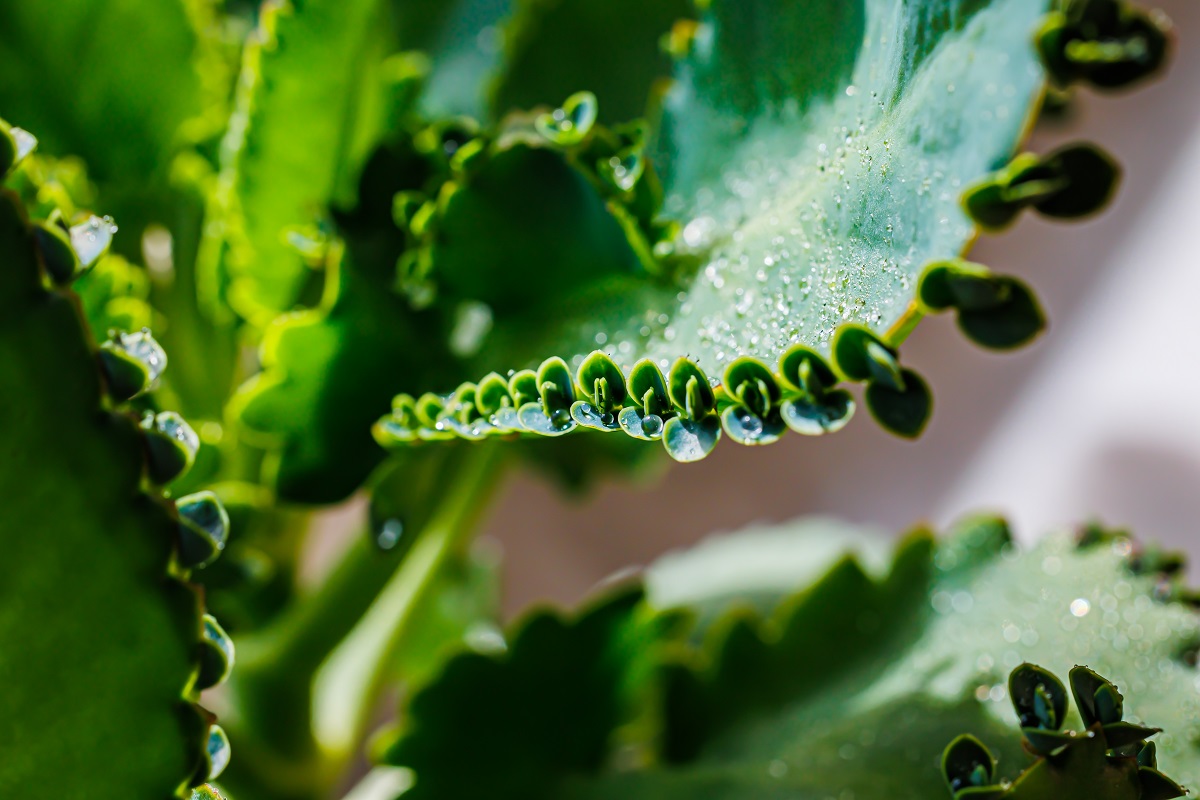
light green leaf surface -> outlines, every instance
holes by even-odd
[[[0,566],[0,744],[0,796],[47,800],[112,793],[125,797],[166,798],[189,782],[202,762],[205,722],[184,697],[198,667],[201,614],[198,594],[170,574],[179,525],[161,501],[142,492],[145,458],[139,430],[130,418],[105,409],[95,355],[75,297],[44,288],[32,236],[16,197],[0,195],[0,452],[0,493],[6,499],[0,529],[5,555]]]
[[[928,541],[919,535],[900,546],[892,573],[906,578],[891,591],[889,579],[865,577],[852,562],[839,562],[823,580],[784,602],[766,625],[737,612],[709,631],[708,666],[699,666],[700,684],[678,674],[668,694],[666,748],[696,745],[684,763],[601,780],[571,796],[594,798],[785,798],[853,795],[927,798],[945,791],[937,764],[944,746],[959,733],[973,733],[1000,757],[999,775],[1011,779],[1031,762],[1021,748],[1006,683],[1009,671],[1027,660],[1064,676],[1074,664],[1086,664],[1116,683],[1125,696],[1126,718],[1165,728],[1156,739],[1161,769],[1186,786],[1200,780],[1200,756],[1194,740],[1200,728],[1200,693],[1188,654],[1200,639],[1200,623],[1190,607],[1162,600],[1163,576],[1130,572],[1130,542],[1123,538],[1079,550],[1067,535],[1056,535],[1020,554],[1005,544],[1004,528],[986,517],[965,524],[924,558]],[[704,550],[720,546],[727,554],[734,542],[701,547],[697,565],[705,563]],[[1074,714],[1067,724],[1081,727]]]
[[[975,230],[957,203],[964,187],[1007,162],[1016,151],[1036,105],[1044,77],[1030,41],[1049,0],[965,0],[748,3],[715,0],[679,68],[679,82],[666,99],[656,159],[667,193],[665,212],[683,224],[677,246],[697,254],[702,262],[683,299],[658,308],[667,320],[645,338],[632,323],[607,336],[620,353],[622,341],[658,360],[689,354],[712,373],[739,355],[753,355],[772,363],[797,341],[826,352],[835,328],[845,322],[861,322],[882,333],[896,322],[912,302],[918,274],[929,261],[956,256],[970,243]]]
[[[498,789],[494,797],[698,800],[897,797],[923,800],[947,796],[939,761],[945,747],[959,734],[972,733],[999,757],[996,780],[1015,778],[1035,761],[1023,748],[1007,687],[1009,672],[1029,660],[1065,677],[1074,664],[1086,664],[1115,683],[1125,696],[1125,720],[1164,728],[1155,738],[1161,771],[1187,786],[1200,780],[1200,699],[1193,653],[1200,642],[1200,622],[1175,578],[1156,571],[1152,558],[1138,558],[1129,540],[1118,535],[1082,546],[1063,533],[1022,551],[1012,546],[1003,519],[980,517],[966,520],[939,541],[918,530],[901,541],[890,566],[880,559],[875,539],[828,521],[804,522],[719,538],[653,566],[647,572],[647,605],[698,612],[699,628],[689,642],[676,626],[662,626],[656,642],[627,655],[625,672],[642,690],[617,692],[612,683],[556,698],[556,706],[583,701],[583,692],[605,691],[637,725],[609,728],[611,758],[603,768],[558,762],[553,750],[527,738],[521,774],[557,775],[522,794]],[[543,712],[546,699],[535,690],[499,702],[471,677],[466,665],[452,662],[443,676],[413,702],[422,719],[438,719],[437,731],[472,729],[512,718],[511,731]],[[512,777],[501,767],[451,749],[439,752],[419,725],[390,756],[390,763],[416,768],[416,790],[436,793],[435,786],[507,787]],[[525,652],[522,669],[530,685],[564,678],[557,658]],[[867,553],[867,570],[854,557],[833,558],[837,545],[815,552],[810,545],[822,529],[840,546]],[[596,742],[595,720],[580,720],[570,736]],[[1086,775],[1072,777],[1063,791],[1086,787]],[[1067,727],[1082,728],[1077,712],[1070,712]],[[791,567],[797,579],[790,585],[780,577]],[[769,617],[754,608],[773,604]],[[476,655],[470,669],[485,671]]]
[[[895,348],[923,315],[916,301],[918,278],[929,263],[955,258],[972,243],[977,229],[959,203],[966,188],[1010,162],[1031,124],[1045,81],[1032,37],[1051,0],[982,0],[786,2],[716,0],[703,6],[699,22],[677,25],[669,39],[678,56],[676,79],[651,127],[649,145],[627,130],[554,131],[579,108],[580,94],[533,126],[606,204],[571,202],[559,187],[525,180],[520,192],[550,200],[559,213],[583,214],[593,230],[619,223],[626,242],[613,254],[585,245],[586,258],[562,259],[552,244],[512,269],[501,259],[453,257],[454,211],[472,197],[495,211],[472,214],[478,249],[511,239],[510,227],[497,222],[509,208],[480,192],[483,177],[530,136],[518,128],[492,135],[500,145],[478,147],[421,218],[418,235],[432,239],[407,255],[444,298],[485,304],[492,314],[490,330],[478,347],[476,378],[560,356],[575,370],[595,349],[610,354],[626,377],[641,358],[666,370],[684,356],[713,384],[729,382],[726,367],[747,356],[768,367],[759,397],[756,381],[724,385],[716,405],[696,417],[677,402],[656,412],[649,435],[641,429],[640,397],[592,412],[614,422],[589,425],[661,442],[677,461],[703,459],[723,434],[744,444],[770,444],[789,428],[815,436],[841,429],[855,412],[852,397],[833,387],[839,378],[867,382],[866,409],[890,431],[913,439],[921,434],[932,407],[930,391],[918,375],[898,362]],[[831,349],[834,332],[851,324],[866,326],[885,371],[849,374]],[[541,397],[543,416],[529,412],[514,425],[476,424],[464,439],[508,432],[560,435],[572,426],[534,423],[555,413]],[[816,358],[834,356],[816,384],[784,369],[781,359],[796,347],[808,347]],[[425,438],[410,418],[399,412],[381,422],[376,437],[387,447]],[[495,413],[460,390],[439,414],[469,426]],[[523,228],[572,230],[532,203],[522,203]],[[597,145],[615,136],[630,137],[608,152]],[[449,389],[412,383],[411,395]],[[513,58],[523,52],[515,36]]]
[[[386,53],[384,32],[391,32],[379,1],[271,0],[264,5],[255,34],[246,46],[236,105],[223,145],[219,200],[224,207],[224,218],[214,234],[226,242],[223,267],[231,281],[228,300],[239,313],[262,326],[277,312],[289,310],[301,299],[311,274],[300,255],[286,243],[286,230],[315,223],[332,201],[338,186],[353,180],[363,148],[362,136],[373,142],[370,132],[379,121],[375,105],[384,87],[377,67]]]

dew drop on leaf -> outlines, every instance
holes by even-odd
[[[147,327],[139,331],[131,333],[118,332],[111,340],[110,344],[143,364],[147,370],[149,382],[152,386],[158,379],[167,366],[167,357],[165,351],[154,338]]]
[[[38,147],[38,141],[35,136],[23,129],[15,126],[8,130],[16,144],[16,153],[14,166],[18,164],[33,152]]]
[[[382,523],[374,538],[375,544],[380,550],[387,551],[394,549],[403,537],[404,529],[404,524],[399,518],[391,518]]]
[[[213,780],[223,773],[231,758],[231,750],[229,741],[227,736],[221,727],[213,724],[210,728],[206,748],[210,763],[208,779]]]
[[[663,428],[663,421],[660,416],[653,414],[647,414],[642,421],[642,427],[644,432],[647,436],[654,437],[660,434]]]
[[[181,443],[194,455],[200,446],[199,437],[185,420],[175,412],[163,412],[154,417],[153,424],[157,431]]]
[[[76,253],[83,268],[91,267],[107,250],[118,228],[111,217],[100,217],[93,215],[81,223],[71,227],[69,232],[71,244]]]

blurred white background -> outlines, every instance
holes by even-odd
[[[998,510],[1010,517],[1018,538],[1029,539],[1056,527],[1095,518],[1188,551],[1200,563],[1200,326],[1200,36],[1200,0],[1160,0],[1158,5],[1175,20],[1179,45],[1166,78],[1127,95],[1101,97],[1082,93],[1069,120],[1041,126],[1029,147],[1039,152],[1073,138],[1095,141],[1117,157],[1126,170],[1117,202],[1101,216],[1082,224],[1047,224],[1029,216],[1008,234],[982,240],[970,257],[999,272],[1020,275],[1034,287],[1050,318],[1050,329],[1032,346],[1011,354],[992,354],[968,343],[948,316],[926,320],[903,348],[903,360],[923,374],[934,388],[935,412],[927,433],[914,444],[885,435],[863,410],[845,431],[819,440],[790,435],[769,448],[747,448],[723,442],[709,459],[633,483],[607,483],[583,499],[564,497],[556,488],[529,475],[507,484],[484,529],[504,546],[506,608],[511,612],[541,599],[573,604],[604,576],[719,531],[819,512],[897,532],[921,520],[942,526],[968,510]]]

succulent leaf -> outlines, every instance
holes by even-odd
[[[257,29],[245,47],[234,114],[222,147],[219,203],[223,211],[217,235],[224,245],[209,244],[210,250],[220,251],[223,264],[213,266],[229,276],[228,301],[242,316],[263,326],[279,312],[290,310],[300,298],[312,274],[301,255],[287,243],[287,230],[315,222],[317,212],[331,204],[339,185],[351,179],[363,152],[356,135],[374,141],[368,132],[382,121],[371,117],[368,98],[385,94],[386,78],[365,69],[367,54],[377,55],[384,26],[379,25],[380,3],[373,0],[355,0],[351,2],[268,0],[259,14]]]
[[[1046,324],[1032,292],[1017,280],[973,271],[958,259],[979,227],[1003,227],[1028,205],[1054,217],[1086,216],[1106,204],[1120,174],[1112,161],[1091,146],[1072,146],[1047,155],[1011,158],[1028,128],[1045,84],[1031,34],[1054,4],[1041,0],[944,1],[927,8],[881,1],[790,5],[705,3],[698,23],[685,21],[673,33],[677,77],[641,157],[631,162],[620,148],[597,171],[584,156],[622,130],[588,125],[590,133],[551,130],[590,103],[592,95],[574,95],[563,109],[533,121],[543,143],[518,116],[484,137],[478,160],[444,183],[401,263],[417,265],[413,287],[421,302],[482,302],[493,311],[475,362],[492,371],[555,351],[576,369],[598,343],[627,376],[640,360],[666,368],[681,355],[715,373],[744,357],[778,365],[786,393],[766,411],[730,401],[716,410],[724,436],[748,445],[774,442],[788,426],[806,435],[833,432],[850,420],[855,401],[828,376],[801,387],[798,366],[780,362],[793,349],[832,360],[844,379],[866,383],[864,402],[878,422],[898,436],[920,436],[932,410],[931,390],[897,359],[896,347],[924,313],[954,307],[964,333],[984,346],[1005,350],[1028,342]],[[571,425],[547,422],[555,409],[526,409],[513,425],[472,426],[466,439],[517,432],[556,436],[579,429],[625,430],[633,438],[661,441],[681,461],[703,457],[721,436],[711,422],[676,422],[657,412],[648,434],[641,423],[648,413],[634,401],[603,422],[582,407]],[[525,171],[522,225],[506,225],[500,166],[520,157],[575,176],[593,206]],[[543,222],[578,242],[597,225],[628,234],[628,244],[606,234],[565,259],[547,235],[517,248],[516,241]],[[388,447],[422,440],[412,427],[386,418],[377,425],[377,437]],[[636,171],[637,198],[611,193],[614,170]],[[945,266],[923,296],[919,278],[937,271],[928,264]],[[738,386],[722,385],[726,398],[740,398]],[[455,239],[477,249],[454,253]],[[597,213],[594,201],[605,198],[607,213]]]
[[[1037,42],[1045,64],[1054,80],[1062,87],[1074,82],[1084,82],[1103,90],[1122,88],[1151,76],[1160,70],[1171,47],[1171,26],[1161,13],[1144,11],[1123,0],[1066,0],[1060,8],[1047,17],[1038,33]]]
[[[14,194],[0,192],[0,318],[0,379],[6,406],[0,418],[0,436],[6,455],[0,481],[7,508],[0,518],[0,536],[8,554],[0,568],[0,636],[17,645],[0,650],[0,674],[6,687],[0,704],[5,722],[0,728],[0,795],[43,799],[90,795],[102,784],[142,797],[179,796],[203,765],[206,720],[190,702],[201,659],[201,605],[197,591],[179,579],[177,521],[159,494],[144,489],[149,460],[138,425],[129,415],[109,410],[96,353],[75,299],[64,290],[46,288],[38,237]]]
[[[496,118],[508,111],[552,104],[583,88],[593,92],[599,101],[600,121],[611,125],[644,116],[654,83],[670,76],[671,66],[659,43],[677,21],[692,15],[692,5],[686,0],[620,0],[516,0],[512,13],[499,32],[503,43],[503,57],[491,91],[490,104]]]
[[[698,629],[685,638],[678,622],[660,628],[656,646],[642,643],[625,674],[642,676],[640,693],[595,687],[570,700],[558,698],[544,712],[539,690],[499,692],[491,682],[476,685],[455,663],[413,702],[421,719],[437,719],[444,730],[478,730],[480,718],[500,720],[500,702],[521,702],[520,718],[532,720],[605,690],[636,724],[607,731],[615,749],[604,766],[564,768],[552,753],[522,740],[521,784],[505,770],[452,749],[436,759],[434,743],[415,725],[388,755],[389,763],[416,768],[416,792],[453,784],[464,797],[487,788],[495,797],[710,799],[863,796],[934,797],[948,781],[957,798],[1037,797],[1167,798],[1200,776],[1200,760],[1191,741],[1200,722],[1200,696],[1194,687],[1194,670],[1180,654],[1200,636],[1195,612],[1160,591],[1161,575],[1137,575],[1129,569],[1129,540],[1083,548],[1059,534],[1021,553],[1013,549],[1003,520],[983,516],[965,521],[940,542],[916,531],[898,545],[893,565],[879,572],[878,546],[848,534],[869,567],[833,548],[814,558],[811,524],[714,539],[646,572],[648,605],[697,613]],[[1076,662],[1094,665],[1096,671],[1071,670],[1077,709],[1094,723],[1076,734],[1062,681],[1028,661],[1051,665],[1062,675]],[[562,673],[561,656],[530,655],[522,668],[547,680]],[[559,729],[601,742],[595,719]],[[1156,748],[1143,741],[1159,732],[1141,719],[1165,726]],[[1125,700],[1099,674],[1119,677]],[[829,571],[806,586],[795,585],[823,568]],[[776,608],[767,618],[746,607]],[[461,706],[476,691],[488,698]],[[545,776],[531,788],[527,775]],[[490,669],[505,670],[502,657]]]
[[[105,5],[101,11],[91,0],[67,0],[57,3],[6,3],[0,10],[0,59],[7,65],[0,78],[0,109],[15,124],[35,133],[46,151],[83,157],[96,179],[104,188],[138,187],[141,198],[125,198],[133,204],[145,200],[147,186],[160,176],[161,165],[168,163],[181,123],[200,111],[199,82],[191,64],[197,41],[183,3],[141,0]],[[128,221],[124,208],[113,208],[113,213]]]
[[[499,655],[467,654],[456,657],[441,676],[412,701],[406,726],[382,753],[384,760],[413,767],[422,775],[409,793],[412,798],[470,797],[484,787],[495,797],[551,798],[564,776],[598,770],[607,754],[610,731],[621,722],[622,704],[612,702],[626,691],[642,657],[638,650],[652,642],[652,629],[639,614],[640,591],[624,591],[567,621],[548,611],[529,616],[511,637],[507,651]],[[470,760],[471,769],[441,769],[450,751]],[[529,715],[525,700],[535,697],[543,699]],[[462,730],[471,730],[469,739],[463,740]]]

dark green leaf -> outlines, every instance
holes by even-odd
[[[130,417],[105,410],[95,352],[72,297],[44,289],[32,234],[13,195],[0,194],[0,330],[0,440],[6,455],[0,468],[0,492],[6,498],[0,533],[6,556],[0,563],[0,658],[0,718],[0,796],[47,800],[94,795],[98,786],[115,787],[128,796],[168,798],[191,779],[203,757],[204,721],[184,695],[196,672],[202,623],[196,592],[169,574],[176,552],[176,521],[162,502],[141,491],[146,469],[141,433]]]

